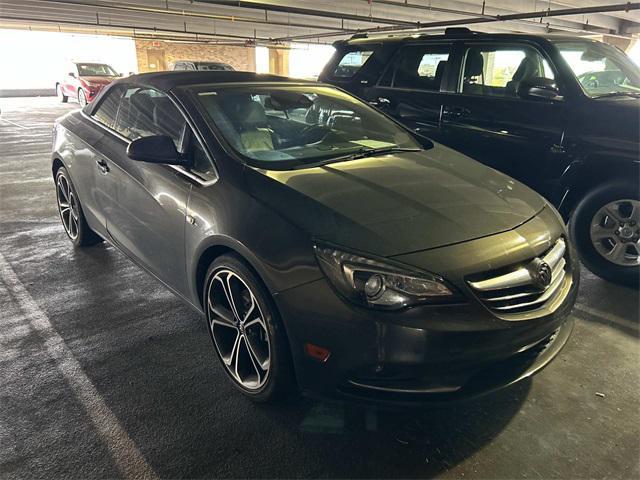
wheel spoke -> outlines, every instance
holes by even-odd
[[[259,368],[258,366],[260,363],[255,356],[249,342],[247,340],[246,336],[243,336],[243,341],[253,368],[258,378],[258,384],[261,384],[262,376],[267,369]]]
[[[619,213],[615,208],[610,205],[608,205],[604,207],[604,211],[606,215],[617,222],[622,222],[622,219]]]
[[[237,332],[230,353],[226,356],[221,353],[221,356],[224,362],[228,367],[237,362],[238,350],[241,338],[240,332]]]
[[[267,352],[267,355],[265,359],[261,359],[256,350],[252,342],[253,342],[251,336],[245,334],[244,338],[250,355],[253,359],[256,364],[260,367],[262,371],[268,371],[270,364],[270,352]]]
[[[67,204],[69,203],[69,197],[66,186],[64,185],[65,181],[63,176],[60,176],[58,182],[59,191],[62,196]]]
[[[223,307],[214,305],[209,297],[208,302],[210,311],[218,317],[219,317],[218,323],[231,327],[236,328],[235,323],[235,319],[233,313]]]
[[[229,304],[233,314],[236,320],[240,321],[240,317],[237,310],[233,297],[230,281],[231,274],[227,274],[225,280],[220,279],[223,289],[224,293]]]
[[[615,238],[615,234],[613,230],[609,230],[602,228],[598,226],[598,227],[592,229],[591,233],[591,237],[593,240],[598,242],[609,238]]]
[[[623,243],[619,242],[613,246],[613,247],[607,254],[607,256],[612,259],[611,260],[616,262],[620,262],[624,260],[625,249],[625,245]]]

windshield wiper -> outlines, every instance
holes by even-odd
[[[340,156],[334,157],[311,163],[303,163],[293,168],[296,169],[302,169],[323,166],[332,163],[359,159],[392,153],[403,152],[418,152],[424,150],[420,148],[390,147],[372,148],[362,147],[362,148],[355,152]]]
[[[610,93],[606,93],[598,95],[594,98],[598,99],[599,98],[605,98],[621,96],[628,96],[634,98],[640,98],[640,92],[608,92]]]

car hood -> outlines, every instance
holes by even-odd
[[[330,164],[321,167],[284,171],[249,169],[248,182],[252,195],[275,209],[282,215],[317,239],[349,248],[382,256],[389,256],[462,242],[513,229],[530,219],[544,207],[544,199],[524,185],[449,148],[436,144],[431,150],[418,152],[406,152]]]
[[[81,79],[89,84],[97,86],[105,86],[109,84],[118,78],[114,76],[82,76]]]

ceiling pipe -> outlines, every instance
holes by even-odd
[[[361,29],[353,29],[349,32],[344,31],[340,32],[330,32],[283,37],[276,39],[279,41],[291,41],[303,39],[334,37],[349,33],[375,33],[392,32],[415,29],[425,29],[441,27],[459,26],[486,23],[512,21],[539,18],[541,19],[562,16],[596,13],[618,12],[622,11],[626,12],[640,9],[640,3],[629,3],[590,7],[580,7],[552,10],[538,11],[501,15],[489,16],[471,17],[455,20],[438,21],[423,23],[418,22],[418,26],[398,26],[380,27]]]
[[[331,11],[322,11],[298,7],[287,6],[276,4],[259,2],[248,0],[243,1],[235,0],[192,0],[196,3],[202,3],[214,5],[240,8],[253,9],[264,11],[269,11],[326,18],[331,18],[343,20],[349,20],[361,22],[376,23],[391,25],[405,25],[409,27],[415,27],[417,22],[406,21],[386,18],[344,13]]]
[[[166,9],[155,7],[151,7],[122,4],[105,4],[97,2],[73,2],[66,0],[34,0],[39,2],[51,4],[52,3],[65,5],[115,10],[118,11],[126,11],[167,15],[183,17],[201,18],[224,21],[259,24],[275,26],[281,26],[301,28],[310,28],[337,31],[341,31],[346,29],[333,26],[322,26],[288,22],[264,20],[231,15],[221,15],[198,12],[180,10]]]
[[[84,22],[75,20],[62,20],[38,19],[27,17],[20,17],[0,15],[0,20],[21,22],[28,23],[33,22],[53,25],[57,24],[74,25],[79,25],[93,27],[93,29],[102,29],[107,30],[110,28],[127,30],[131,30],[131,34],[127,35],[125,31],[122,36],[129,36],[136,39],[136,31],[157,33],[161,35],[164,33],[195,36],[196,41],[201,37],[207,37],[239,40],[243,42],[262,42],[265,44],[273,45],[274,40],[270,38],[256,37],[249,37],[231,34],[223,34],[182,29],[174,29],[138,26],[107,23]]]

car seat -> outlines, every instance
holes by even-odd
[[[464,70],[463,89],[463,93],[480,94],[484,94],[484,87],[482,78],[484,73],[484,59],[480,51],[474,49],[470,49],[467,54]],[[480,83],[478,83],[478,77],[481,77]]]
[[[532,79],[541,76],[539,72],[539,63],[535,54],[529,52],[522,60],[520,64],[514,73],[511,80],[506,85],[506,93],[509,95],[516,95],[522,82],[530,81]]]
[[[267,117],[263,106],[259,102],[251,101],[241,105],[239,110],[240,130],[240,138],[242,145],[247,152],[252,152],[270,150],[274,150],[272,133],[268,127]]]

